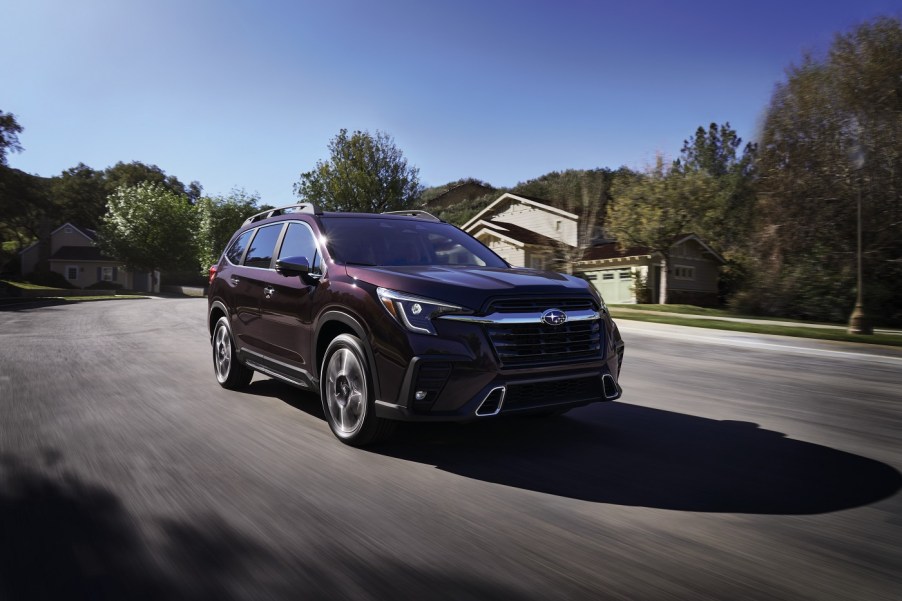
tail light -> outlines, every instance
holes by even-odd
[[[217,265],[213,264],[209,269],[209,283],[212,284],[217,272]]]

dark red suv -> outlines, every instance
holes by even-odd
[[[216,378],[226,389],[246,386],[254,370],[319,394],[330,429],[344,442],[358,446],[387,438],[397,420],[474,420],[519,413],[558,414],[580,405],[619,398],[622,392],[617,382],[623,355],[623,342],[598,292],[583,279],[557,273],[512,267],[481,243],[455,227],[421,211],[384,214],[325,213],[307,203],[264,212],[249,218],[231,239],[218,264],[212,267],[208,317]]]

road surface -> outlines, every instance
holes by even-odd
[[[536,599],[792,599],[899,599],[902,594],[902,353],[895,350],[621,321],[627,346],[621,401],[582,408],[557,419],[522,419],[462,425],[405,425],[391,444],[363,451],[341,445],[329,431],[316,398],[259,375],[245,392],[224,391],[214,380],[203,299],[148,299],[0,310],[0,600],[24,599]]]

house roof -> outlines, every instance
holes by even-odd
[[[107,262],[122,263],[119,261],[106,255],[102,254],[99,248],[91,246],[65,246],[58,249],[50,258],[51,261],[94,262]]]
[[[68,226],[83,236],[93,244],[97,239],[97,234],[95,230],[85,228],[75,225],[70,222],[66,222],[55,229],[50,233],[51,240],[55,234],[56,234]],[[19,251],[20,255],[24,254],[39,245],[39,241],[37,241]]]
[[[594,261],[651,255],[654,251],[648,247],[640,246],[635,246],[621,249],[617,249],[617,242],[609,242],[588,248],[585,252],[581,260],[584,261]],[[704,248],[705,252],[711,255],[713,259],[721,263],[725,263],[724,258],[696,235],[691,233],[685,233],[674,237],[671,246],[675,246],[688,240],[693,240]]]
[[[551,246],[559,243],[557,240],[536,232],[511,223],[495,221],[484,222],[482,223],[494,230],[498,230],[517,240],[527,244],[546,246]]]
[[[503,194],[497,199],[462,226],[461,229],[465,231],[471,231],[473,225],[482,220],[488,221],[491,218],[487,216],[495,212],[497,206],[506,201],[518,202],[527,205],[540,208],[551,213],[576,220],[578,220],[579,216],[564,210],[552,206],[548,200],[538,199],[510,193]]]
[[[648,247],[636,246],[622,249],[618,249],[616,241],[594,246],[587,249],[583,255],[581,261],[589,261],[611,259],[640,256],[648,256],[653,252]]]
[[[67,222],[57,228],[50,233],[51,237],[58,232],[64,228],[69,227],[73,229],[91,241],[96,243],[97,236],[96,231],[91,229],[81,227],[71,223],[72,222]]]

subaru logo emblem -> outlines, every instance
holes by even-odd
[[[553,308],[545,311],[541,316],[541,321],[552,326],[557,326],[566,322],[567,316],[564,312],[559,309]]]

